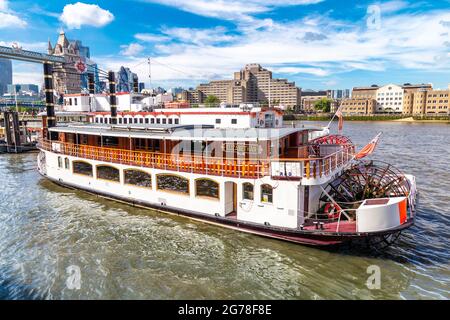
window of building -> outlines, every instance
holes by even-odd
[[[70,162],[68,158],[65,158],[64,162],[65,160],[65,169],[70,169]]]
[[[112,181],[116,182],[120,182],[120,173],[118,169],[110,166],[104,165],[100,165],[98,166],[97,167],[97,178],[100,179]]]
[[[180,176],[164,174],[159,174],[156,178],[157,188],[158,190],[162,190],[176,192],[189,195],[189,180]]]
[[[140,187],[151,188],[151,176],[150,174],[140,170],[127,169],[129,170],[124,170],[124,183],[126,184],[138,186]]]
[[[93,176],[92,165],[86,162],[82,161],[73,161],[72,165],[73,169],[73,173],[83,175],[90,176],[92,177]]]
[[[58,167],[61,168],[62,168],[62,157],[58,156]]]
[[[254,188],[253,184],[249,183],[243,183],[243,199],[248,200],[254,200]]]
[[[273,203],[273,187],[267,184],[263,184],[261,187],[261,202],[269,203]]]
[[[197,179],[195,182],[196,192],[196,196],[200,196],[214,198],[219,199],[219,184],[216,182],[212,180],[208,179]]]

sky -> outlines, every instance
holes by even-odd
[[[131,68],[148,87],[150,83],[147,59],[151,59],[151,85],[167,88],[178,86],[191,87],[216,79],[229,79],[247,63],[258,63],[272,71],[275,77],[288,79],[303,89],[342,89],[375,84],[432,83],[435,88],[447,88],[450,81],[450,0],[416,1],[399,0],[381,1],[291,0],[280,1],[274,0],[114,0],[86,1],[0,0],[0,45],[9,46],[16,41],[23,49],[45,52],[48,39],[54,44],[60,31],[64,30],[69,40],[77,39],[90,48],[92,59],[104,70],[117,70],[123,65]],[[14,61],[14,83],[42,83],[42,65]]]

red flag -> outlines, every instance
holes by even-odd
[[[373,139],[364,147],[356,154],[354,158],[358,160],[359,159],[361,159],[371,154],[375,149],[378,143],[380,137],[382,133],[380,133],[382,132],[378,133],[376,137]]]
[[[336,117],[337,116],[339,120],[338,123],[338,131],[340,134],[343,128],[343,119],[342,108],[343,106],[342,105],[337,109],[336,113]]]

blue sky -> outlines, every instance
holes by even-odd
[[[192,86],[214,79],[229,78],[246,63],[259,63],[273,71],[275,76],[291,80],[304,89],[335,89],[374,84],[432,82],[435,87],[446,88],[450,81],[450,0],[420,1],[395,0],[391,1],[277,0],[152,0],[52,1],[0,0],[0,45],[9,45],[16,41],[25,49],[45,51],[48,38],[54,43],[60,30],[64,29],[69,39],[78,39],[91,48],[92,58],[104,69],[117,69],[122,65],[128,66],[149,84],[147,58],[152,57],[152,84],[168,88],[175,86]],[[41,66],[24,63],[14,63],[14,81],[18,83],[42,82]]]

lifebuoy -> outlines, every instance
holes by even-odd
[[[327,203],[325,206],[324,211],[325,215],[326,213],[328,217],[330,219],[338,219],[340,215],[342,209],[341,208],[338,204],[331,203]]]

